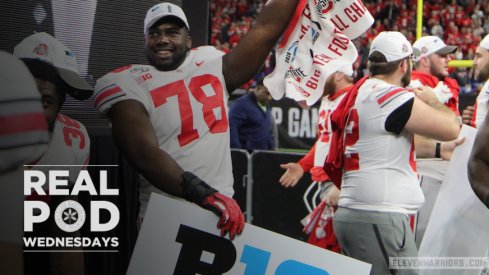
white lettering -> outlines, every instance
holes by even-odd
[[[28,196],[32,194],[32,189],[34,189],[37,194],[42,195],[46,195],[46,194],[42,187],[45,183],[46,182],[46,178],[45,174],[41,171],[33,170],[25,170],[24,173],[24,196]]]
[[[49,172],[49,189],[50,195],[69,195],[69,191],[68,188],[64,189],[60,189],[57,187],[63,186],[68,187],[68,183],[69,171],[65,170],[52,170],[50,171]]]
[[[107,231],[111,230],[116,227],[118,223],[120,218],[120,214],[118,209],[113,203],[106,201],[91,201],[91,232],[100,232]],[[110,211],[110,220],[105,223],[100,223],[100,209],[104,209]]]
[[[296,120],[300,119],[300,112],[298,108],[291,108],[289,109],[288,118],[288,133],[290,137],[298,137],[300,129],[299,128],[299,122]]]
[[[119,190],[117,189],[108,189],[107,186],[107,171],[103,170],[105,171],[100,171],[100,195],[119,195]]]
[[[50,210],[48,204],[42,201],[24,201],[24,231],[27,232],[32,232],[33,230],[33,224],[35,223],[39,223],[43,222],[47,220],[50,214]],[[40,214],[38,215],[34,215],[34,209],[40,209]]]

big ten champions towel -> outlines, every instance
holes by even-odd
[[[276,51],[276,66],[273,72],[265,79],[264,83],[269,90],[273,98],[277,100],[285,96],[296,100],[304,107],[313,105],[322,95],[326,79],[340,67],[354,62],[358,56],[358,52],[351,40],[361,35],[373,24],[374,19],[360,0],[301,0],[291,21]]]

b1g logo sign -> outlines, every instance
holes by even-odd
[[[229,239],[223,238],[182,224],[179,229],[176,241],[182,244],[182,246],[175,269],[174,274],[223,274],[229,271],[235,264],[237,260],[237,252],[235,247]],[[330,273],[320,268],[295,260],[286,260],[280,263],[275,271],[269,269],[269,263],[272,256],[272,252],[267,250],[251,246],[252,245],[245,245],[239,261],[246,265],[243,275],[263,275],[267,274],[284,275],[304,274],[315,275],[329,275]],[[204,252],[210,253],[214,256],[212,263],[202,261],[202,256]]]
[[[80,230],[85,225],[89,226],[90,232],[105,232],[113,230],[118,224],[120,219],[120,212],[116,205],[109,201],[96,199],[100,196],[117,196],[119,193],[118,189],[108,189],[107,184],[107,170],[99,170],[100,179],[98,191],[87,170],[80,171],[72,188],[69,188],[69,170],[52,170],[48,171],[32,170],[25,170],[24,175],[24,195],[28,197],[35,194],[34,199],[24,200],[24,232],[33,232],[35,225],[46,222],[51,216],[60,230],[70,233]],[[54,237],[47,236],[43,237],[24,237],[25,246],[29,248],[50,247],[107,248],[113,248],[119,245],[117,237]],[[90,194],[89,208],[85,209],[79,202],[67,199],[57,205],[49,204],[39,198],[46,196],[54,197],[59,196],[76,196],[83,192]],[[109,220],[101,220],[101,211],[108,213]]]
[[[243,232],[232,241],[225,237],[220,237],[220,231],[216,226],[218,218],[215,214],[192,204],[172,198],[153,193],[150,199],[145,217],[136,243],[126,275],[196,274],[287,275],[298,274],[321,275],[333,274],[338,275],[366,275],[370,273],[370,265],[359,261],[258,227],[251,224],[246,224]]]

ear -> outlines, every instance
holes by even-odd
[[[193,48],[192,47],[192,39],[190,35],[187,35],[187,39],[186,43],[189,49]]]
[[[407,59],[403,59],[401,62],[400,67],[401,71],[403,74],[407,72],[408,68],[409,64],[408,66],[409,60]]]

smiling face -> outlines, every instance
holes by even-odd
[[[174,70],[180,66],[184,62],[187,53],[191,47],[191,39],[187,30],[180,20],[172,17],[165,17],[154,24],[145,35],[145,43],[144,52],[151,65],[162,71],[169,71]]]

